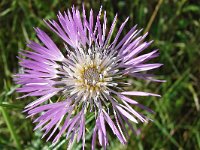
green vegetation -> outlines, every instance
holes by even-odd
[[[167,82],[162,84],[133,79],[133,89],[153,92],[161,94],[162,98],[147,97],[143,98],[135,98],[141,103],[153,109],[156,113],[150,116],[155,121],[144,125],[140,123],[134,127],[140,128],[141,132],[138,136],[131,134],[128,145],[124,146],[119,143],[115,138],[112,138],[109,149],[126,149],[130,150],[137,149],[142,150],[151,149],[155,150],[160,149],[164,150],[171,149],[200,149],[200,108],[199,104],[200,90],[200,1],[194,0],[127,0],[113,0],[111,1],[107,0],[95,1],[85,1],[85,7],[88,9],[93,8],[97,14],[101,3],[108,15],[108,22],[110,25],[115,13],[119,14],[118,26],[127,16],[131,17],[123,33],[124,35],[135,23],[140,28],[144,27],[144,31],[149,31],[148,40],[155,40],[151,48],[160,48],[160,57],[153,62],[160,62],[165,65],[154,73],[161,79],[165,79]],[[45,142],[45,138],[41,140],[42,133],[38,130],[33,132],[34,124],[31,123],[31,119],[25,119],[25,114],[22,113],[23,107],[34,98],[20,99],[16,99],[19,95],[14,91],[18,86],[14,84],[12,76],[20,70],[17,57],[20,49],[26,49],[26,42],[30,39],[37,40],[33,28],[38,26],[53,35],[47,27],[43,23],[42,19],[56,19],[56,15],[59,10],[62,12],[74,4],[80,8],[82,4],[81,0],[77,0],[71,1],[63,0],[59,2],[56,0],[43,1],[39,0],[1,0],[0,3],[0,150],[22,149],[29,150],[66,149],[67,143],[64,137],[60,141],[55,147],[50,147],[51,143]],[[91,133],[87,131],[86,142],[86,149],[90,149],[90,142]],[[81,143],[72,145],[74,149],[81,149]],[[87,116],[88,124],[92,116]]]

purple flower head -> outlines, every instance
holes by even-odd
[[[24,51],[20,54],[23,56],[20,60],[20,66],[24,68],[24,72],[16,75],[15,79],[17,84],[22,86],[16,91],[25,93],[24,98],[28,96],[34,96],[39,97],[25,107],[25,112],[27,112],[29,117],[35,116],[34,123],[37,123],[35,129],[41,128],[44,133],[43,137],[47,135],[47,141],[53,138],[53,143],[57,143],[61,136],[65,133],[70,142],[82,140],[83,146],[83,150],[85,144],[86,116],[94,112],[95,124],[92,137],[92,149],[95,149],[95,143],[97,142],[106,149],[108,142],[107,128],[111,129],[121,143],[126,144],[128,136],[127,127],[133,130],[132,126],[132,122],[136,123],[140,122],[148,122],[148,118],[137,112],[134,108],[138,107],[152,113],[152,111],[129,97],[132,96],[158,96],[160,95],[138,91],[125,91],[130,85],[127,81],[129,77],[140,78],[147,80],[161,82],[161,80],[154,79],[152,75],[144,74],[144,71],[155,69],[162,65],[158,63],[147,63],[147,61],[158,56],[158,51],[154,50],[146,54],[141,54],[152,42],[145,42],[144,40],[147,34],[139,36],[142,30],[137,30],[135,25],[124,37],[120,36],[123,29],[128,20],[128,18],[123,22],[114,36],[113,35],[117,19],[117,14],[109,28],[107,24],[106,10],[103,14],[101,9],[95,18],[92,10],[87,18],[84,6],[82,13],[74,7],[66,12],[58,14],[58,21],[51,20],[45,21],[47,26],[63,40],[63,47],[59,48],[45,32],[38,28],[35,29],[37,36],[41,43],[30,41],[27,46],[33,51]]]

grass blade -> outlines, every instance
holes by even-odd
[[[0,106],[0,111],[2,112],[3,116],[4,119],[7,125],[8,129],[9,130],[12,137],[15,143],[18,150],[22,150],[22,147],[21,147],[18,135],[16,133],[16,129],[15,131],[13,123],[9,115],[8,114],[6,109]]]

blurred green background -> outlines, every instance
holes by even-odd
[[[91,7],[97,14],[101,4],[107,12],[109,26],[116,12],[119,14],[119,20],[117,26],[129,15],[130,19],[122,34],[125,34],[133,25],[138,24],[138,28],[144,28],[144,32],[149,31],[148,40],[154,40],[152,46],[146,52],[154,48],[160,48],[160,57],[152,61],[164,63],[163,67],[155,72],[159,78],[167,80],[167,82],[162,84],[143,81],[141,80],[133,80],[135,85],[134,90],[140,90],[153,92],[161,94],[162,98],[145,97],[137,99],[139,102],[152,108],[156,113],[150,116],[154,121],[144,125],[140,124],[133,126],[141,129],[141,134],[137,136],[132,133],[127,146],[122,146],[115,137],[111,139],[108,149],[119,150],[129,149],[127,150],[160,149],[164,150],[173,149],[200,149],[200,108],[199,104],[200,90],[200,1],[196,0],[131,0],[122,1],[113,0],[111,1],[107,0],[95,1],[92,0],[84,2],[88,13]],[[5,150],[24,149],[29,150],[66,149],[67,143],[64,137],[56,147],[49,147],[52,143],[46,143],[45,140],[41,140],[42,133],[38,130],[33,132],[34,125],[31,123],[31,119],[25,119],[25,114],[22,113],[23,107],[34,98],[16,100],[19,95],[14,91],[18,86],[14,84],[12,76],[19,71],[18,60],[16,57],[21,49],[26,49],[26,43],[29,39],[36,40],[33,28],[38,26],[49,33],[51,32],[44,24],[42,19],[56,19],[56,15],[59,10],[62,12],[74,4],[81,9],[82,1],[78,0],[70,1],[64,0],[60,1],[54,0],[1,0],[0,3],[0,149]],[[86,141],[86,149],[90,149],[91,138],[91,134],[87,132]],[[73,149],[81,149],[81,142],[74,145]]]

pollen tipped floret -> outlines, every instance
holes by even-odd
[[[25,107],[25,112],[28,112],[28,117],[37,116],[34,121],[38,123],[35,129],[40,128],[44,131],[43,137],[48,135],[47,141],[54,137],[53,141],[54,145],[65,132],[70,143],[77,139],[79,142],[82,138],[83,150],[85,143],[85,117],[91,113],[95,114],[95,126],[93,130],[92,145],[92,149],[95,149],[96,138],[98,137],[98,143],[105,148],[109,142],[106,130],[106,125],[112,129],[112,131],[120,141],[121,143],[126,144],[128,136],[127,127],[133,130],[131,122],[138,123],[138,121],[144,122],[148,122],[148,118],[134,110],[136,106],[151,113],[153,111],[127,96],[158,96],[160,95],[138,91],[124,91],[130,87],[128,80],[132,76],[135,81],[138,78],[153,81],[161,82],[163,81],[154,79],[152,75],[143,73],[142,72],[157,68],[162,65],[158,63],[147,63],[147,61],[158,56],[158,50],[154,50],[146,54],[141,54],[152,42],[145,42],[144,40],[147,34],[139,36],[142,30],[137,30],[135,25],[124,37],[120,36],[124,27],[128,20],[128,18],[122,23],[114,38],[112,38],[117,20],[117,14],[115,17],[109,29],[107,25],[106,11],[102,16],[102,8],[100,8],[99,14],[94,19],[93,10],[90,11],[89,17],[86,17],[86,13],[84,7],[82,13],[74,7],[71,8],[73,10],[58,14],[58,21],[51,20],[45,21],[48,27],[64,41],[63,47],[64,51],[61,52],[54,42],[45,32],[38,28],[35,29],[38,38],[42,44],[31,41],[27,45],[33,51],[24,51],[20,54],[26,58],[20,57],[20,65],[25,71],[16,75],[15,79],[16,83],[21,85],[17,92],[27,93],[21,97],[34,96],[40,97]],[[49,100],[54,97],[58,99],[55,101]]]

